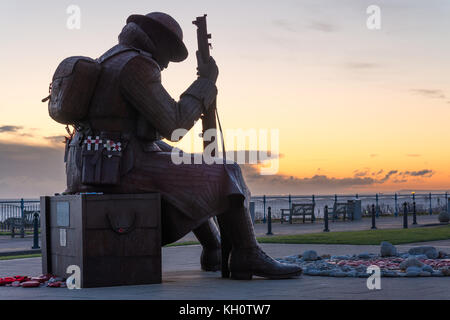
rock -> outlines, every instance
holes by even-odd
[[[429,258],[424,254],[420,254],[418,255],[410,255],[419,260],[425,260]]]
[[[357,275],[357,277],[362,278],[368,278],[370,275],[367,273],[363,272],[359,272]]]
[[[319,275],[322,276],[329,276],[330,275],[330,271],[328,270],[321,270]]]
[[[358,273],[354,270],[347,272],[347,276],[350,277],[357,277],[357,275]]]
[[[448,223],[450,220],[450,214],[444,211],[445,212],[441,212],[438,217],[439,221],[439,222],[444,223]]]
[[[370,257],[371,257],[369,253],[362,253],[358,255],[358,258],[363,259],[370,259]]]
[[[309,251],[305,251],[302,255],[304,260],[307,261],[313,261],[317,260],[317,256],[318,258],[316,251],[312,250],[307,250]]]
[[[438,258],[440,259],[444,259],[447,255],[445,252],[441,251],[439,251],[438,254]]]
[[[442,277],[444,276],[442,272],[439,270],[435,271],[433,271],[431,275],[434,277]]]
[[[397,251],[396,247],[391,244],[391,243],[384,241],[381,244],[381,246],[380,253],[382,257],[397,256]]]
[[[353,268],[349,266],[342,266],[341,269],[343,272],[349,272],[353,270]]]
[[[315,269],[311,269],[306,272],[304,273],[307,275],[312,276],[316,276],[320,275],[320,271]]]
[[[332,255],[326,254],[325,254],[320,257],[323,259],[329,259],[331,256]]]
[[[409,257],[409,258],[401,263],[400,263],[399,267],[401,270],[405,270],[409,267],[415,266],[416,267],[422,268],[424,265],[423,263],[414,257]]]
[[[430,259],[434,259],[438,258],[439,255],[437,249],[431,246],[421,246],[423,247],[418,247],[412,248],[407,252],[411,255],[425,255]]]
[[[411,272],[418,272],[418,273],[422,272],[422,268],[415,266],[411,266],[406,269],[406,273]]]
[[[409,272],[407,269],[406,275],[406,277],[418,277],[422,271],[420,271],[420,268],[418,272],[416,269],[411,269]],[[417,268],[415,267],[409,267],[408,269],[413,268]]]
[[[346,272],[338,271],[339,272],[335,272],[334,275],[336,277],[347,277],[347,273]]]
[[[337,256],[331,256],[331,259],[336,260],[346,260],[350,259],[350,255],[339,255]]]
[[[422,268],[422,272],[423,271],[432,273],[433,272],[433,268],[432,267],[428,265],[424,265]]]
[[[422,277],[430,277],[432,273],[431,272],[423,271],[418,274]]]
[[[450,276],[450,267],[443,267],[445,268],[441,268],[440,271],[444,276]]]

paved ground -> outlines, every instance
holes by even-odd
[[[215,299],[238,300],[253,299],[257,300],[272,299],[288,300],[295,299],[450,299],[450,277],[440,278],[381,278],[381,290],[368,290],[366,286],[366,279],[358,278],[339,278],[302,276],[298,279],[282,280],[268,280],[256,278],[250,281],[239,281],[220,278],[220,273],[207,273],[199,271],[199,257],[201,250],[200,245],[163,248],[163,283],[151,285],[70,290],[61,288],[35,288],[31,289],[4,287],[0,287],[0,299],[157,299],[184,299],[201,300]],[[329,245],[304,245],[264,244],[262,246],[266,252],[275,257],[279,257],[301,253],[307,249],[314,249],[320,254],[349,254],[365,252],[379,252],[379,246]],[[41,271],[41,258],[36,258],[0,261],[0,275],[4,276],[17,274],[38,275]],[[450,240],[427,243],[441,250],[450,251]],[[396,246],[401,252],[422,243]]]

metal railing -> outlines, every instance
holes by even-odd
[[[357,199],[361,201],[362,212],[363,216],[371,216],[372,210],[372,205],[375,205],[376,216],[385,215],[399,216],[403,211],[403,203],[406,201],[409,209],[415,201],[417,214],[438,214],[443,211],[449,212],[449,203],[448,193],[417,193],[403,194],[399,193],[391,194],[377,193],[379,194],[329,195],[272,195],[252,196],[250,201],[254,203],[254,220],[266,223],[269,206],[271,209],[271,217],[276,220],[281,218],[281,209],[286,209],[291,208],[292,203],[316,203],[314,213],[316,218],[324,218],[323,213],[325,206],[333,207],[334,203]],[[34,219],[33,215],[40,212],[40,200],[21,200],[0,200],[0,232],[12,232],[12,235],[18,233],[22,236],[28,231],[32,231],[33,227]]]
[[[288,195],[270,196],[266,195],[260,196],[252,196],[251,201],[254,202],[254,220],[265,223],[267,219],[268,207],[271,207],[271,215],[272,219],[281,219],[281,209],[287,209],[291,208],[292,203],[315,203],[315,217],[320,218],[324,217],[324,210],[325,206],[332,208],[335,202],[345,202],[349,200],[361,200],[362,216],[371,216],[371,209],[374,204],[376,217],[388,215],[397,216],[401,215],[403,211],[403,203],[407,203],[409,209],[415,201],[417,214],[438,214],[443,211],[449,212],[449,203],[448,192],[444,193],[414,193],[404,194],[398,193],[390,194],[378,193],[380,194],[328,195]]]
[[[39,225],[40,204],[40,200],[27,200],[21,199],[19,200],[0,200],[0,232],[9,234],[13,237],[17,234],[24,237],[27,232],[31,232],[34,228],[35,218],[37,218]]]

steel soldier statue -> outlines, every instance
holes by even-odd
[[[223,164],[174,164],[171,159],[172,148],[160,140],[164,138],[171,140],[173,131],[180,128],[189,130],[214,101],[217,93],[216,83],[218,68],[212,57],[205,63],[199,61],[198,77],[181,96],[178,101],[173,100],[161,83],[161,71],[168,67],[169,62],[181,62],[187,58],[188,52],[183,42],[183,33],[178,23],[169,15],[157,11],[146,15],[131,15],[119,36],[119,43],[96,60],[101,66],[87,113],[77,124],[75,133],[66,145],[67,193],[90,192],[119,193],[136,193],[159,192],[162,197],[162,243],[167,244],[178,240],[192,230],[203,247],[201,265],[203,270],[214,271],[222,269],[222,276],[238,279],[250,279],[253,275],[271,278],[286,278],[300,275],[302,270],[298,266],[279,263],[265,254],[256,242],[248,207],[250,194],[242,176],[240,168],[236,163],[228,164],[226,171]],[[213,220],[214,215],[219,220],[220,234]],[[62,73],[73,70],[73,66],[60,68]]]

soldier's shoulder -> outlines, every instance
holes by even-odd
[[[155,78],[160,78],[161,71],[159,66],[157,62],[152,58],[151,54],[141,51],[138,52],[138,53],[129,58],[121,72],[124,73],[130,73],[134,74],[138,73],[141,74],[145,74],[150,77]]]
[[[141,65],[144,67],[148,68],[155,69],[159,72],[161,71],[159,66],[157,62],[153,59],[152,55],[143,51],[138,51],[134,56],[129,59],[128,64],[132,64]]]

